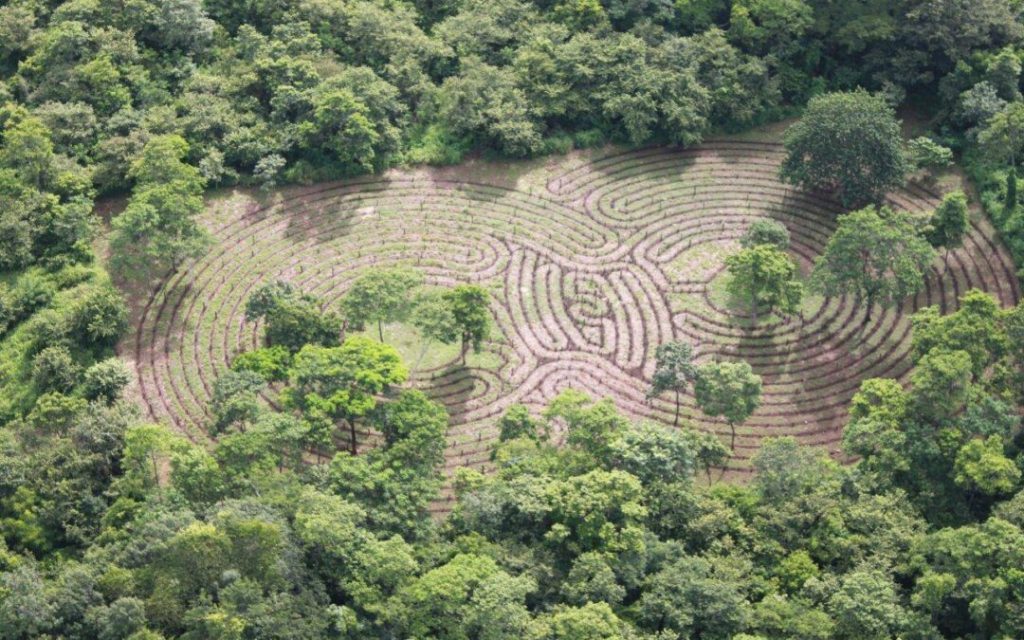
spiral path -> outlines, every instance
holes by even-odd
[[[924,291],[895,310],[876,309],[862,330],[865,308],[849,298],[808,299],[801,316],[764,318],[755,327],[715,293],[728,255],[752,219],[769,216],[785,224],[792,234],[791,251],[805,273],[825,245],[841,210],[833,201],[780,184],[776,176],[783,152],[778,144],[719,140],[686,150],[654,148],[587,158],[572,156],[509,176],[470,178],[448,171],[392,172],[383,176],[282,192],[274,203],[211,207],[204,221],[217,242],[207,254],[164,279],[139,311],[131,343],[141,398],[152,418],[168,422],[193,439],[202,440],[213,383],[235,355],[259,345],[259,328],[242,319],[248,293],[264,282],[282,278],[334,305],[355,277],[368,267],[403,264],[418,268],[432,285],[478,282],[491,290],[495,335],[485,347],[487,357],[416,372],[411,383],[446,405],[452,417],[447,456],[448,472],[465,465],[487,471],[489,447],[497,436],[496,419],[514,402],[539,409],[566,387],[610,398],[628,415],[671,423],[674,406],[669,395],[651,402],[645,398],[657,345],[676,338],[694,343],[702,359],[746,359],[765,380],[761,407],[739,430],[729,472],[743,475],[764,436],[791,435],[837,454],[848,401],[865,377],[906,377],[910,312],[937,303],[945,313],[954,310],[958,297],[972,287],[992,292],[1007,306],[1019,300],[1015,267],[986,220],[976,220],[963,247],[936,261]],[[888,197],[892,205],[911,211],[931,211],[940,197],[913,185]],[[703,416],[687,393],[681,411],[687,423],[729,439],[726,424]]]

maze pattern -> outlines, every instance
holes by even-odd
[[[486,470],[497,417],[517,401],[539,409],[564,388],[575,387],[598,397],[609,396],[630,416],[672,422],[672,398],[646,400],[656,345],[675,338],[692,342],[702,358],[746,359],[765,380],[762,407],[739,430],[730,473],[748,474],[750,459],[765,436],[791,435],[837,454],[848,401],[865,377],[907,377],[910,312],[931,303],[952,312],[960,295],[974,286],[993,293],[1007,306],[1020,298],[1013,264],[986,221],[975,221],[965,245],[937,262],[922,293],[893,311],[876,310],[867,328],[861,329],[865,308],[844,297],[812,301],[801,317],[769,318],[755,327],[713,297],[711,283],[724,271],[723,261],[752,219],[768,216],[783,222],[792,233],[792,252],[805,272],[826,243],[841,209],[831,200],[782,185],[776,177],[783,150],[776,144],[719,140],[688,150],[657,148],[613,154],[588,160],[575,157],[524,173],[511,188],[506,180],[458,179],[445,172],[393,172],[384,176],[290,191],[270,205],[250,202],[244,211],[211,210],[206,222],[217,243],[209,253],[164,279],[140,311],[132,344],[140,394],[152,418],[170,422],[195,440],[203,437],[213,382],[237,353],[259,346],[260,328],[244,321],[243,308],[250,291],[263,282],[283,278],[334,305],[365,267],[400,264],[418,267],[432,285],[479,282],[492,290],[496,335],[485,347],[493,366],[463,368],[455,364],[417,373],[412,382],[446,405],[452,416],[447,455],[448,472],[465,465]],[[891,204],[912,211],[930,211],[938,201],[937,195],[913,186],[890,195]],[[689,423],[727,439],[726,424],[704,417],[687,394],[682,411]]]

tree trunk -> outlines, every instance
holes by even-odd
[[[351,437],[350,450],[352,455],[358,455],[358,451],[356,427],[354,419],[349,422],[350,426],[350,433]]]
[[[729,424],[731,431],[731,438],[730,449],[734,454],[735,450],[736,428],[734,423],[730,421]]]
[[[678,388],[675,391],[675,410],[673,426],[678,428],[678,422],[680,410],[680,392]]]
[[[862,329],[867,326],[871,318],[872,309],[873,305],[874,294],[869,294],[866,298],[866,307],[865,316],[861,326]]]
[[[379,318],[377,322],[378,324],[379,340],[383,343],[384,341],[383,336],[382,319]]]
[[[753,324],[757,326],[758,320],[758,304],[756,294],[751,299],[751,307],[753,320]]]

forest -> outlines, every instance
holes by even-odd
[[[0,640],[318,639],[387,640],[998,640],[1024,637],[1024,302],[1024,214],[1016,176],[1024,154],[1024,1],[1006,0],[0,0]]]

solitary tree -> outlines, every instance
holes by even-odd
[[[750,248],[760,245],[770,245],[780,250],[788,249],[790,242],[790,235],[788,229],[781,223],[768,218],[764,218],[753,221],[739,241],[743,248]]]
[[[797,267],[793,260],[784,252],[772,245],[761,244],[743,250],[726,258],[726,263],[731,278],[726,286],[731,294],[748,300],[754,323],[758,321],[759,310],[763,308],[769,311],[777,309],[785,313],[792,313],[798,308],[803,294],[803,285],[796,281]]]
[[[840,92],[821,95],[811,99],[803,118],[787,130],[785,137],[786,156],[780,171],[783,180],[811,189],[835,192],[845,206],[861,206],[877,200],[888,190],[902,184],[908,167],[901,146],[900,125],[892,109],[881,96],[874,96],[863,90]]]
[[[965,236],[969,227],[969,220],[967,199],[965,194],[958,190],[945,195],[943,199],[932,215],[930,226],[926,238],[933,247],[945,249],[944,260],[948,259],[949,251],[962,245]]]
[[[923,286],[925,273],[934,256],[934,251],[925,239],[921,237],[909,215],[884,207],[880,209],[870,206],[839,217],[838,227],[828,243],[823,254],[817,258],[811,284],[825,295],[853,294],[863,299],[866,305],[864,325],[869,322],[873,305],[877,303],[887,307],[920,290]]]
[[[457,286],[443,294],[443,298],[448,305],[462,344],[461,353],[464,364],[470,346],[478,354],[483,341],[488,337],[490,329],[490,316],[488,308],[489,296],[488,292],[480,286],[465,284]]]
[[[658,346],[655,353],[656,366],[647,398],[653,398],[667,391],[673,391],[675,396],[675,409],[673,425],[678,427],[678,422],[680,410],[680,395],[696,376],[696,369],[692,362],[693,350],[690,344],[679,341],[673,341]]]
[[[398,267],[370,270],[355,280],[341,302],[343,313],[351,328],[361,331],[367,322],[376,322],[380,341],[384,341],[382,324],[406,320],[413,303],[412,291],[423,284],[423,274],[411,269]]]
[[[694,388],[697,403],[705,414],[712,417],[723,416],[731,428],[731,440],[730,449],[735,449],[736,425],[745,421],[760,404],[762,381],[747,362],[713,362],[698,367]]]

